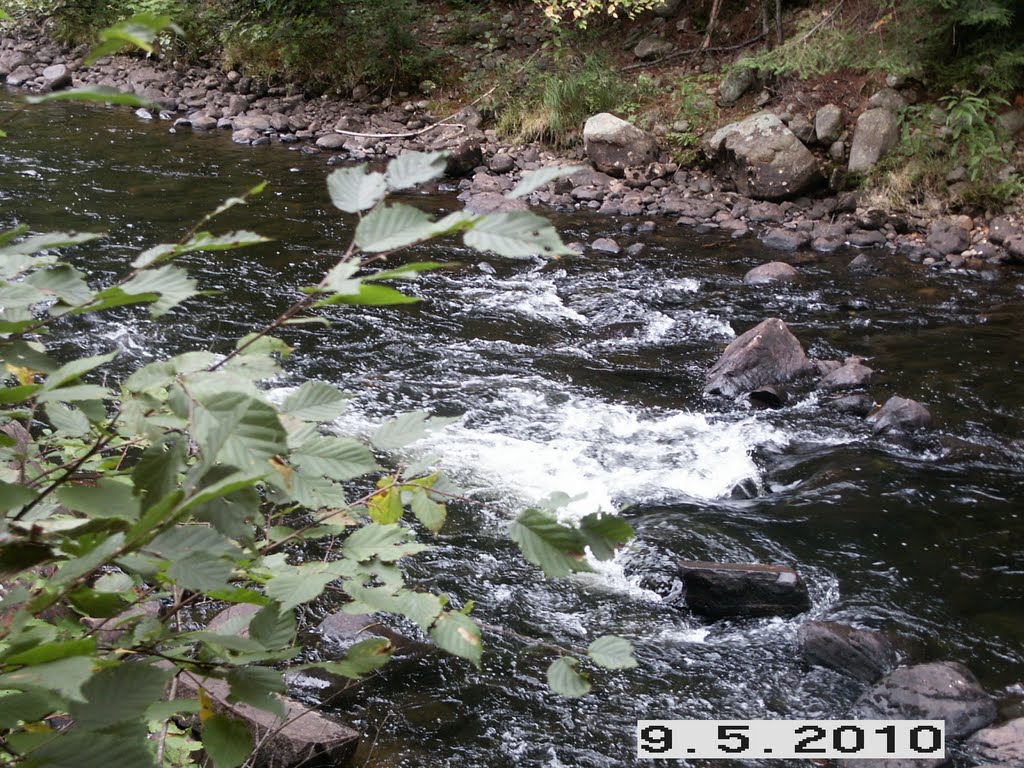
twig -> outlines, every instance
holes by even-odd
[[[832,20],[844,4],[845,0],[839,0],[839,1],[835,8],[829,13],[818,23],[796,41],[795,45],[800,45],[805,42],[825,25]]]
[[[659,65],[672,60],[697,53],[716,53],[727,52],[744,48],[749,46],[759,41],[766,36],[763,32],[742,43],[726,46],[721,46],[706,48],[695,48],[675,51],[659,59],[647,62],[641,62],[625,66],[619,71],[629,71],[646,68]]]

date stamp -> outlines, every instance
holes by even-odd
[[[637,754],[639,758],[664,759],[699,758],[818,759],[887,759],[939,758],[945,756],[945,722],[940,720],[644,720],[637,724]]]

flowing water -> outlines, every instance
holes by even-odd
[[[744,271],[771,258],[757,243],[699,237],[664,220],[638,259],[589,254],[553,262],[506,262],[445,243],[402,257],[458,263],[408,287],[423,303],[394,309],[334,308],[331,327],[291,331],[296,353],[283,387],[314,377],[336,383],[357,396],[339,428],[362,430],[395,412],[424,408],[459,420],[411,449],[407,461],[437,455],[439,462],[480,504],[457,504],[436,548],[409,565],[420,585],[478,603],[473,616],[504,631],[487,631],[483,671],[432,654],[397,665],[332,705],[367,736],[357,760],[367,766],[492,766],[601,767],[633,764],[636,719],[841,718],[863,686],[800,662],[795,633],[809,619],[834,619],[895,633],[909,661],[960,660],[1009,705],[1024,692],[1024,409],[1018,388],[1024,379],[1024,274],[937,274],[879,252],[877,274],[851,274],[848,254],[808,258],[799,286],[758,290],[741,284]],[[346,247],[352,223],[329,205],[324,161],[278,147],[236,147],[223,135],[171,134],[166,123],[143,123],[126,112],[73,106],[32,107],[4,126],[12,136],[0,144],[0,227],[23,221],[35,230],[107,231],[107,241],[74,249],[72,259],[98,277],[119,272],[136,252],[156,242],[173,240],[224,199],[268,179],[269,192],[220,218],[218,230],[252,228],[276,240],[263,248],[187,259],[203,287],[224,295],[196,300],[157,323],[127,311],[84,328],[67,345],[121,350],[125,367],[188,349],[222,349],[287,306],[297,287],[314,281]],[[879,401],[894,394],[927,402],[939,421],[935,431],[911,438],[875,437],[860,419],[835,414],[813,392],[776,411],[754,411],[701,396],[703,376],[730,339],[768,316],[782,317],[816,358],[864,355],[879,374],[871,390]],[[638,532],[634,544],[595,574],[548,582],[516,554],[505,533],[512,514],[559,491],[573,496],[565,517],[621,508]],[[809,583],[814,607],[799,618],[705,623],[680,607],[675,562],[678,558],[781,563],[795,566]],[[544,674],[553,652],[522,638],[578,649],[605,632],[626,636],[637,646],[638,670],[593,673],[596,693],[572,702],[547,693]],[[585,216],[554,216],[567,241],[615,234],[621,222]],[[443,192],[405,199],[438,212],[457,205]],[[297,680],[302,697],[322,697],[321,685],[313,678]]]

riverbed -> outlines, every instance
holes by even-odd
[[[332,327],[290,331],[295,354],[281,387],[320,377],[356,396],[338,429],[361,432],[394,413],[421,408],[459,420],[395,460],[436,459],[478,503],[457,504],[434,550],[414,560],[409,572],[422,585],[477,604],[474,617],[508,632],[487,632],[483,671],[432,654],[388,671],[334,705],[336,714],[359,727],[367,739],[357,762],[370,766],[487,766],[607,767],[633,764],[636,719],[841,718],[864,685],[801,662],[795,634],[810,619],[836,620],[892,633],[906,661],[961,660],[1009,707],[1024,695],[1024,411],[1018,387],[1024,373],[1024,273],[934,272],[884,252],[873,252],[874,271],[850,271],[855,251],[791,256],[803,279],[790,287],[744,286],[742,276],[749,268],[777,257],[754,240],[710,239],[661,219],[654,234],[622,233],[624,218],[553,215],[566,241],[589,242],[602,235],[647,246],[636,258],[588,252],[554,262],[514,262],[469,251],[457,243],[434,243],[398,260],[436,259],[453,265],[407,287],[424,301],[401,308],[331,308]],[[0,228],[24,222],[35,231],[106,231],[108,239],[71,250],[68,257],[99,280],[121,273],[137,252],[157,242],[173,241],[218,203],[266,179],[268,192],[214,221],[218,231],[248,228],[275,239],[267,246],[185,260],[202,287],[224,293],[192,301],[157,323],[132,311],[118,311],[67,342],[70,349],[121,350],[125,371],[156,357],[194,349],[221,349],[273,317],[344,252],[354,223],[329,205],[324,158],[276,147],[241,147],[222,134],[171,133],[168,122],[142,122],[126,112],[70,104],[31,107],[5,126],[11,137],[0,142]],[[862,420],[835,412],[815,391],[803,392],[783,409],[759,410],[702,395],[703,377],[730,339],[768,317],[781,317],[815,358],[865,357],[877,375],[869,391],[880,402],[895,394],[925,402],[937,419],[934,430],[911,436],[876,436]],[[519,556],[505,534],[511,516],[559,491],[575,497],[563,515],[620,509],[637,530],[637,541],[596,574],[549,582]],[[793,619],[705,622],[691,615],[677,598],[677,559],[768,562],[794,566],[809,584],[813,609]],[[637,670],[593,673],[595,693],[571,702],[548,693],[543,676],[552,653],[521,638],[580,648],[605,632],[627,636],[637,648]],[[439,213],[457,208],[453,188],[401,198]],[[296,693],[315,701],[319,689],[311,680]]]

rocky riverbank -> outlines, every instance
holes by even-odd
[[[998,266],[1024,264],[1024,227],[1019,214],[946,216],[935,210],[890,211],[870,205],[867,196],[856,192],[830,193],[820,155],[848,157],[850,165],[874,162],[892,137],[896,107],[908,97],[890,86],[871,97],[857,120],[835,104],[819,108],[812,121],[799,115],[764,112],[728,125],[704,138],[708,168],[683,168],[673,161],[658,139],[610,115],[593,116],[584,131],[585,145],[567,158],[541,146],[511,146],[503,142],[472,105],[448,116],[431,114],[427,98],[410,92],[383,99],[358,86],[348,99],[310,98],[295,89],[267,85],[233,70],[177,65],[129,56],[106,57],[86,67],[84,48],[70,49],[51,41],[41,28],[29,26],[0,38],[0,74],[9,86],[37,93],[77,86],[109,87],[136,94],[154,105],[136,112],[141,119],[167,120],[173,130],[226,131],[236,143],[254,145],[280,144],[307,154],[322,154],[329,164],[395,156],[405,151],[451,150],[450,175],[459,179],[460,196],[470,207],[483,212],[511,204],[500,194],[513,186],[521,173],[548,165],[589,161],[591,167],[534,194],[529,202],[562,210],[586,209],[621,218],[626,232],[670,223],[736,238],[757,236],[768,248],[784,252],[811,250],[824,255],[849,248],[867,249],[852,266],[870,269],[872,259],[898,254],[929,267],[998,276]],[[727,78],[721,85],[719,99],[735,100],[740,86]],[[589,246],[616,253],[619,247],[613,239],[605,238]]]

